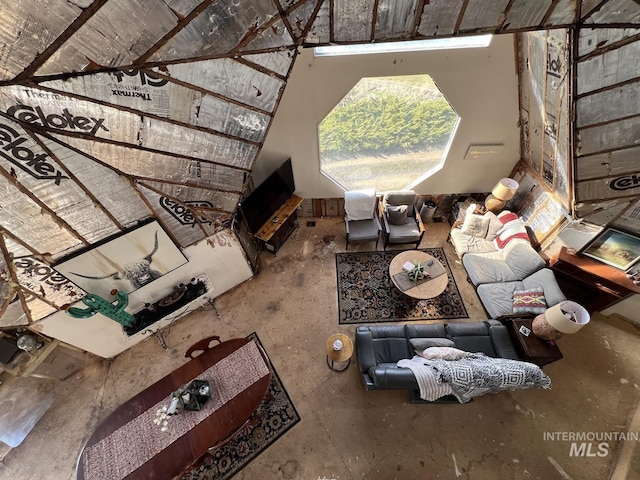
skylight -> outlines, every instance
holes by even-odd
[[[402,52],[447,49],[472,48],[481,48],[489,46],[493,35],[480,35],[478,36],[455,37],[449,38],[395,42],[373,43],[365,44],[343,45],[323,46],[315,47],[314,52],[315,56],[327,56],[350,55]]]

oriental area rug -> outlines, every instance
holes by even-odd
[[[404,294],[392,283],[389,273],[390,262],[398,252],[368,252],[336,253],[336,263],[338,294],[339,324],[348,324],[448,319],[467,318],[468,314],[442,248],[426,248],[421,250],[435,257],[443,266],[448,276],[448,283],[444,293],[432,299],[424,300],[414,299]]]
[[[249,423],[241,428],[229,441],[219,448],[211,450],[173,480],[229,480],[301,420],[300,417],[272,364],[270,364],[272,376],[269,391],[256,412],[258,420],[255,424]],[[262,347],[257,334],[253,333],[246,338],[252,339]]]

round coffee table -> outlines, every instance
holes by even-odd
[[[389,274],[394,285],[406,295],[418,299],[429,299],[434,298],[443,293],[447,287],[448,283],[448,275],[445,268],[445,273],[434,278],[403,291],[395,280],[394,275],[403,271],[403,264],[407,262],[413,263],[418,262],[425,264],[432,260],[441,266],[443,265],[431,255],[418,250],[408,250],[400,253],[393,258],[389,267]]]

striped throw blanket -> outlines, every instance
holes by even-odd
[[[411,359],[403,359],[397,362],[398,367],[411,369],[418,383],[420,391],[420,398],[424,400],[433,401],[444,396],[453,394],[453,391],[448,383],[439,383],[436,377],[436,370],[426,364],[428,362],[423,357],[415,356]]]

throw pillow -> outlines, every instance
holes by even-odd
[[[403,205],[397,206],[388,205],[385,207],[389,220],[392,225],[404,225],[407,221],[407,206]]]
[[[430,347],[454,347],[455,343],[451,340],[446,338],[412,338],[408,340],[413,347],[416,354],[421,356],[424,350]]]
[[[504,249],[507,244],[511,241],[517,239],[527,241],[530,245],[530,240],[528,235],[526,229],[514,228],[509,229],[499,233],[494,240],[494,242],[498,249],[500,250]]]
[[[503,225],[501,229],[496,234],[494,241],[498,249],[503,249],[512,239],[521,239],[530,242],[524,221],[515,214],[507,211],[499,213],[498,217]]]
[[[535,288],[531,289],[514,291],[513,296],[513,313],[519,314],[524,313],[541,314],[545,312],[547,307],[543,289],[541,288]]]
[[[485,238],[489,227],[490,219],[489,217],[473,214],[467,213],[464,220],[463,224],[461,228],[461,233],[472,236],[481,238]]]
[[[422,357],[426,359],[433,360],[441,359],[444,360],[457,360],[463,358],[468,352],[452,347],[447,347],[433,346],[435,347],[430,347],[424,350]]]
[[[508,223],[508,222],[519,219],[518,215],[510,211],[506,210],[504,210],[497,215],[503,225]]]

